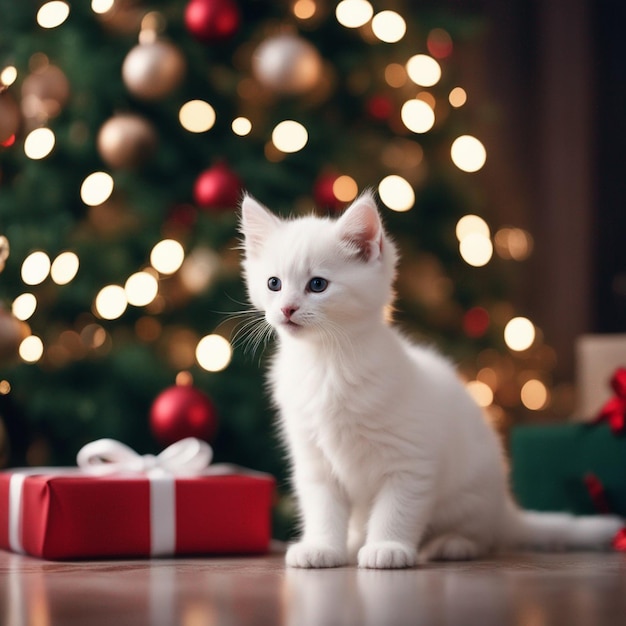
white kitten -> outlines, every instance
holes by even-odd
[[[289,547],[285,562],[294,567],[329,567],[345,565],[355,556],[360,567],[398,568],[416,565],[419,559],[470,559],[509,545],[586,548],[606,546],[622,522],[615,517],[574,518],[565,514],[535,514],[518,511],[509,494],[506,470],[499,441],[462,385],[451,363],[431,349],[413,345],[385,321],[384,310],[391,300],[397,252],[383,228],[373,197],[363,193],[337,221],[312,216],[288,220],[279,219],[248,195],[242,202],[241,229],[245,239],[244,269],[250,300],[276,332],[279,346],[268,375],[293,469],[293,482],[302,517],[303,531],[300,541]]]

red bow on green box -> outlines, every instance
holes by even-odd
[[[611,429],[614,434],[620,434],[626,432],[626,368],[618,368],[611,379],[610,384],[615,393],[613,397],[607,401],[600,411],[595,421],[607,421]]]

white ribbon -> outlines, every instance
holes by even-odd
[[[140,455],[128,446],[116,440],[110,439],[102,439],[87,443],[77,454],[77,465],[86,472],[93,475],[107,475],[127,472],[158,475],[158,469],[163,473],[175,476],[198,476],[210,464],[213,455],[211,447],[205,442],[195,438],[190,437],[181,440],[171,445],[156,456],[152,455]]]
[[[130,473],[146,475],[150,484],[150,516],[151,556],[172,555],[176,550],[176,505],[175,478],[197,476],[204,472],[212,460],[213,453],[211,447],[205,442],[195,438],[186,438],[173,444],[157,455],[140,455],[127,445],[112,439],[102,439],[86,444],[77,454],[77,464],[84,474],[95,476]],[[23,484],[27,476],[37,474],[77,474],[73,468],[33,468],[22,470],[16,470],[11,476],[9,487],[9,545],[14,552],[24,553],[21,538]]]

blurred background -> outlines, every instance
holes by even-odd
[[[100,436],[117,438],[144,453],[193,434],[212,441],[217,459],[271,472],[279,479],[278,523],[291,517],[282,458],[261,373],[272,349],[245,339],[249,314],[239,270],[236,207],[244,188],[279,213],[337,214],[365,187],[376,189],[385,223],[401,248],[396,318],[410,336],[436,344],[456,361],[468,387],[504,437],[514,425],[565,420],[577,413],[576,346],[579,338],[590,333],[611,337],[626,330],[626,188],[620,149],[626,137],[626,65],[620,30],[626,8],[617,1],[558,0],[493,0],[394,2],[303,0],[160,0],[0,1],[0,462],[1,466],[72,464],[81,445]]]

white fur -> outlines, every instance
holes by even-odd
[[[241,228],[245,239],[244,269],[251,303],[276,331],[279,345],[268,375],[293,469],[293,483],[302,516],[302,538],[287,550],[286,564],[297,567],[329,567],[345,565],[355,557],[360,567],[393,568],[413,566],[420,560],[474,558],[507,545],[595,547],[607,544],[622,522],[616,518],[573,518],[557,515],[525,514],[517,510],[509,494],[506,468],[499,443],[449,362],[433,350],[412,344],[384,320],[384,310],[391,301],[397,256],[394,245],[383,230],[373,197],[364,193],[337,221],[312,216],[282,221],[249,196],[243,199]],[[327,289],[318,294],[306,288],[313,276],[329,280]],[[280,278],[281,290],[268,289],[268,278]]]

